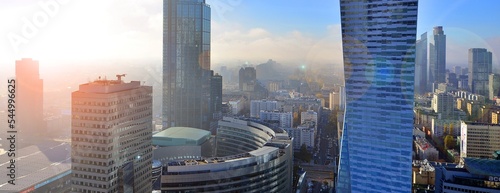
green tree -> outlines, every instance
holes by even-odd
[[[446,135],[444,138],[444,145],[447,150],[450,149],[454,149],[455,145],[456,147],[456,142],[454,137],[451,135]]]

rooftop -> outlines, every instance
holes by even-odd
[[[491,176],[500,176],[500,160],[487,159],[471,158],[464,158],[465,168],[471,173],[476,175]]]
[[[164,146],[173,146],[194,145],[200,145],[210,138],[211,134],[209,131],[204,130],[195,128],[185,127],[171,127],[160,132],[154,135],[153,136],[153,145]]]

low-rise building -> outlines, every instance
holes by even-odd
[[[438,160],[439,156],[439,153],[437,149],[431,144],[425,138],[417,136],[414,141],[415,146],[416,150],[417,158],[420,160],[425,160],[434,161]]]

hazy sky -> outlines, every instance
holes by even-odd
[[[161,62],[162,44],[162,0],[24,0],[20,1],[0,0],[0,65],[14,66],[14,60],[24,57],[30,57],[40,61],[42,68],[46,70],[75,64],[111,61],[152,61]],[[289,63],[310,65],[323,64],[341,64],[342,60],[341,53],[339,7],[339,0],[206,0],[212,9],[212,66],[227,65],[239,65],[247,61],[253,64],[259,64],[271,58],[281,63]],[[500,1],[494,0],[419,0],[418,35],[425,31],[431,32],[433,26],[442,25],[447,36],[447,56],[448,66],[467,65],[467,48],[484,47],[495,53],[494,64],[498,65],[500,53],[500,28],[498,24]],[[47,10],[42,4],[49,5]]]

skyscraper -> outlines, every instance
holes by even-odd
[[[436,26],[433,30],[433,43],[430,43],[429,48],[430,46],[429,59],[429,75],[428,84],[431,85],[434,83],[445,83],[446,63],[446,36],[444,33],[442,26]],[[428,86],[431,88],[433,86]]]
[[[27,141],[34,139],[38,139],[46,133],[45,128],[45,123],[43,119],[43,81],[39,75],[39,65],[38,61],[27,58],[22,58],[24,59],[16,61],[16,109],[16,124],[22,138]]]
[[[420,39],[416,41],[416,48],[415,69],[415,93],[421,95],[425,93],[428,89],[427,88],[428,85],[427,82],[427,32],[426,32],[422,34]]]
[[[99,80],[79,86],[79,90],[72,93],[72,141],[71,145],[72,177],[73,192],[152,192],[152,170],[152,86],[141,86],[139,81],[133,81],[125,84],[121,79],[121,75],[117,75],[118,80]]]
[[[340,0],[343,49],[346,97],[346,103],[337,186],[337,192],[347,193],[352,192],[411,192],[412,137],[413,119],[415,53],[418,0],[351,1]]]
[[[473,93],[485,96],[489,96],[488,87],[488,77],[492,72],[492,53],[488,51],[484,48],[471,48],[468,52],[468,81],[469,87]]]
[[[240,90],[246,90],[245,88],[247,87],[250,82],[252,85],[256,83],[256,69],[253,67],[242,67],[239,71],[239,86]]]
[[[489,97],[490,100],[493,100],[499,96],[500,86],[500,75],[498,74],[490,74],[489,77],[488,85]]]
[[[164,22],[163,31],[163,104],[162,110],[164,127],[181,126],[200,128],[207,128],[210,115],[209,110],[210,80],[211,76],[210,67],[210,7],[205,2],[205,0],[164,0],[163,5]]]

